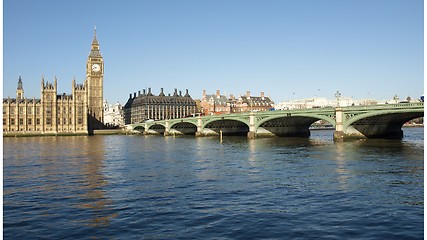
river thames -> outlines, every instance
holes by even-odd
[[[313,130],[311,138],[270,138],[250,140],[244,137],[224,137],[222,144],[217,137],[198,138],[192,137],[130,136],[31,137],[15,138],[3,138],[3,191],[4,239],[231,239],[422,239],[424,231],[423,219],[424,155],[424,128],[404,128],[404,140],[369,140],[339,143],[334,143],[332,139],[333,131]]]

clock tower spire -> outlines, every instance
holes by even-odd
[[[99,43],[97,39],[96,30],[96,26],[94,29],[94,37],[91,45],[91,49],[88,58],[86,68],[86,79],[88,87],[88,99],[89,129],[97,129],[102,128],[103,122],[103,86],[104,64],[102,56],[100,52]]]

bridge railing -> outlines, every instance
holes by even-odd
[[[372,109],[370,110],[379,109],[392,109],[390,108],[397,109],[417,108],[422,108],[424,107],[424,103],[422,102],[414,102],[412,103],[406,103],[388,104],[384,104],[370,105],[354,106],[342,107],[342,109],[347,110],[359,110]]]

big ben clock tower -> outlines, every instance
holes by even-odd
[[[87,62],[86,71],[86,75],[88,100],[89,128],[96,129],[102,127],[104,121],[103,116],[103,86],[104,64],[103,59],[99,50],[99,44],[96,37],[96,27],[94,33],[94,37],[92,42],[91,49]]]

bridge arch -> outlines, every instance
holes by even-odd
[[[131,129],[135,132],[144,133],[145,131],[145,127],[141,125],[137,125],[135,126]]]
[[[159,123],[157,123],[150,125],[146,130],[146,134],[152,134],[157,135],[164,134],[166,130],[166,128],[163,124]]]
[[[343,128],[347,134],[355,136],[359,135],[368,138],[386,138],[399,139],[403,138],[403,132],[401,128],[407,122],[413,119],[419,118],[424,116],[424,112],[418,111],[412,111],[410,112],[402,110],[396,111],[380,111],[368,112],[355,115],[349,114],[348,113],[347,118],[343,125]]]
[[[217,118],[205,122],[202,127],[203,131],[203,135],[216,135],[220,134],[220,130],[221,131],[223,135],[230,136],[234,135],[239,136],[245,136],[248,134],[249,130],[249,125],[245,122],[241,120],[237,119],[227,118]]]
[[[282,115],[277,115],[264,118],[259,120],[255,126],[256,132],[256,136],[259,137],[265,136],[267,137],[271,136],[288,137],[310,137],[310,132],[309,127],[315,122],[319,120],[323,120],[329,123],[333,126],[335,126],[335,121],[332,116],[325,115],[321,115],[309,114],[311,115],[297,114],[285,113]]]
[[[181,121],[183,122],[177,122],[172,124],[169,131],[174,134],[191,135],[195,135],[197,131],[197,125],[191,122]]]

